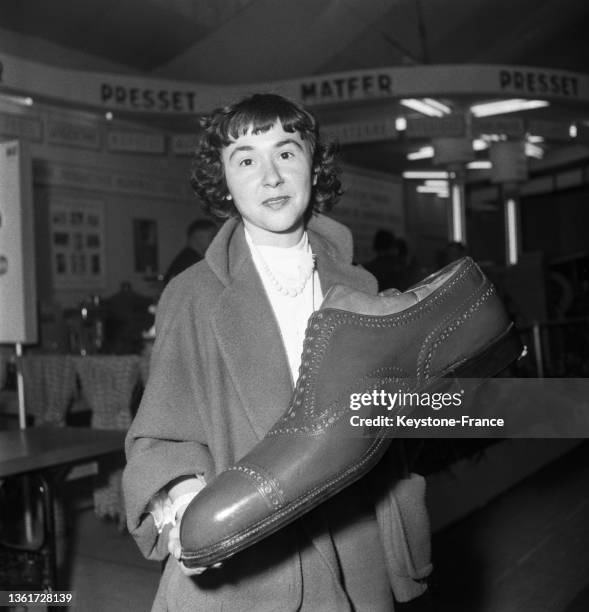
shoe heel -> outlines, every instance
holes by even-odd
[[[444,376],[454,376],[462,378],[486,378],[494,376],[520,357],[524,351],[524,347],[518,334],[512,323],[507,330],[478,353],[470,359],[447,372]]]

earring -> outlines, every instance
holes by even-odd
[[[232,198],[231,194],[227,194],[225,197],[225,199],[229,201],[233,199]]]
[[[315,173],[313,174],[312,185],[315,186],[316,186],[318,179],[317,173]]]

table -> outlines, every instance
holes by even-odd
[[[123,451],[126,431],[63,427],[34,427],[23,430],[0,431],[0,478],[4,477],[34,473],[40,477],[43,484],[43,503],[45,515],[46,532],[44,545],[47,561],[43,588],[56,590],[57,584],[56,544],[55,539],[55,521],[53,511],[56,468],[61,472],[70,468],[77,463],[82,463],[101,456]]]

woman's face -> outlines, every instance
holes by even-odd
[[[248,132],[230,143],[222,152],[222,158],[225,176],[230,195],[250,234],[255,243],[277,246],[293,246],[301,239],[304,229],[304,214],[310,202],[312,186],[312,153],[307,142],[303,140],[298,132],[286,132],[278,120],[271,129],[262,133]]]

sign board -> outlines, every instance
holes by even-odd
[[[434,157],[433,161],[434,165],[442,165],[466,163],[475,159],[475,155],[471,139],[465,138],[435,138],[432,143],[434,148]]]
[[[541,136],[549,140],[571,141],[570,130],[570,123],[556,121],[542,120],[530,120],[528,123],[528,130],[531,134]]]
[[[181,134],[173,134],[170,138],[170,148],[172,153],[176,155],[193,155],[196,147],[197,136],[193,133],[185,133]]]
[[[372,246],[374,235],[379,229],[386,229],[400,237],[405,235],[405,224],[403,191],[402,180],[392,175],[378,172],[373,172],[347,165],[343,165],[341,178],[344,194],[339,202],[328,215],[347,226],[353,233],[356,260],[361,263],[365,263],[374,257]]]
[[[109,130],[107,134],[107,147],[109,151],[118,152],[148,153],[151,154],[163,154],[165,151],[165,141],[163,133],[146,132],[142,131],[114,130]]]
[[[334,140],[341,144],[372,142],[386,140],[393,140],[398,138],[398,132],[395,125],[395,118],[377,120],[343,123],[327,125],[322,128],[323,136],[330,140]]]
[[[122,172],[112,169],[92,167],[54,162],[48,163],[43,160],[35,160],[34,168],[34,179],[36,183],[45,185],[120,193],[155,198],[163,198],[167,200],[188,201],[194,197],[188,182],[169,178],[161,178],[153,175]]]
[[[246,96],[255,91],[273,91],[301,101],[308,106],[345,104],[365,101],[407,98],[461,96],[510,97],[581,102],[589,100],[589,75],[562,70],[522,66],[461,64],[369,68],[361,70],[322,74],[296,79],[235,85],[214,85],[127,75],[71,70],[31,61],[2,53],[0,57],[0,90],[77,105],[94,107],[106,110],[140,113],[175,114],[195,114],[207,112],[232,100]]]
[[[24,139],[32,141],[40,141],[42,138],[42,124],[40,119],[29,117],[22,115],[0,112],[0,135],[7,136],[19,139]]]
[[[38,331],[37,326],[34,225],[32,202],[32,180],[31,161],[25,146],[19,141],[0,142],[0,343],[36,343]]]
[[[439,118],[407,118],[406,137],[427,139],[432,138],[455,137],[461,137],[465,135],[466,129],[465,119],[462,114],[458,114]]]
[[[48,119],[46,123],[46,128],[47,142],[51,144],[95,150],[100,149],[100,130],[95,126],[89,125],[82,123],[65,120]]]
[[[491,181],[495,183],[509,183],[526,181],[528,176],[528,170],[527,159],[525,153],[525,145],[523,141],[505,141],[492,144],[489,154],[490,160],[492,164],[491,175]]]
[[[525,132],[525,127],[523,119],[516,117],[509,117],[494,116],[490,117],[472,117],[472,131],[473,135],[490,134],[504,135],[510,137],[522,137]]]

